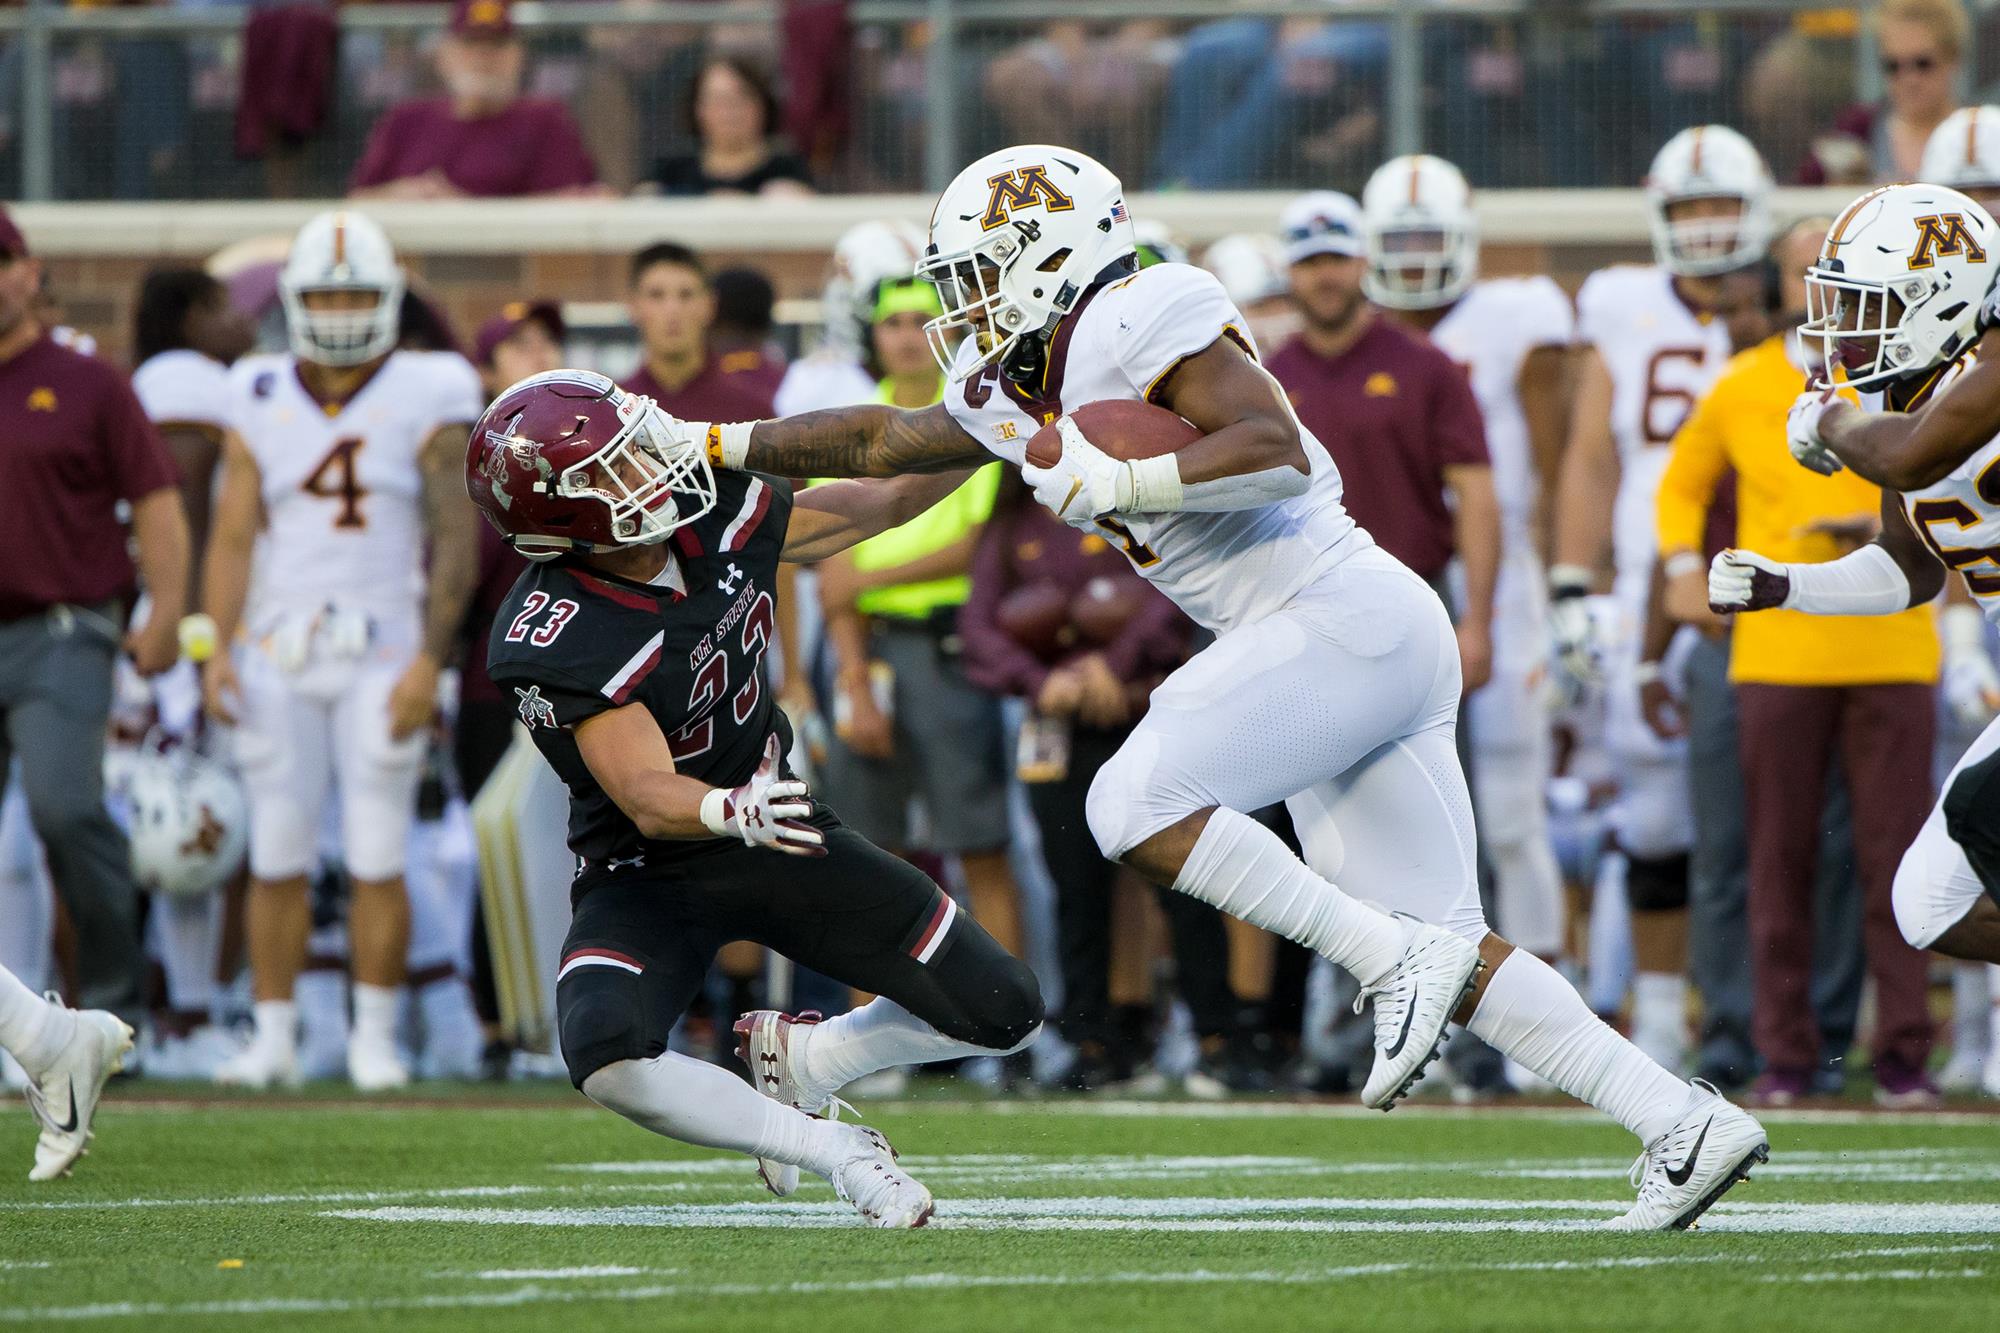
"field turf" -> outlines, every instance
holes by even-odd
[[[1624,1236],[1591,1229],[1626,1205],[1632,1142],[1620,1130],[1572,1110],[1403,1108],[1389,1115],[1275,1102],[910,1101],[864,1108],[941,1200],[937,1223],[916,1234],[866,1231],[816,1178],[792,1201],[768,1200],[746,1161],[680,1149],[594,1109],[566,1088],[442,1091],[382,1102],[324,1094],[221,1099],[133,1084],[106,1102],[94,1151],[64,1183],[28,1185],[32,1124],[23,1112],[0,1119],[0,1327],[180,1329],[820,1330],[1409,1329],[1935,1330],[2000,1328],[2000,1119],[1974,1113],[1892,1118],[1849,1112],[1771,1116],[1774,1159],[1691,1234]]]

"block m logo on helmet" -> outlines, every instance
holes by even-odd
[[[1914,220],[1919,232],[1917,242],[1908,259],[1908,266],[1912,271],[1933,267],[1937,256],[1962,256],[1972,263],[1985,262],[1987,255],[1967,226],[1964,216],[1958,212],[1918,217]]]
[[[1045,165],[1035,164],[1001,172],[986,179],[991,192],[979,222],[983,230],[991,230],[1009,222],[1011,210],[1041,205],[1049,212],[1067,211],[1074,207],[1074,200],[1051,182]]]

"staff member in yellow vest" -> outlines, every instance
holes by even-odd
[[[863,542],[841,557],[818,565],[820,598],[833,670],[833,734],[817,791],[860,833],[889,849],[957,856],[975,915],[1004,947],[1018,952],[1021,938],[1017,893],[1006,857],[1008,837],[1004,740],[998,700],[968,683],[961,668],[957,615],[969,595],[972,555],[999,488],[999,463],[982,468],[943,501],[910,523]],[[944,382],[924,337],[924,323],[941,312],[934,286],[912,277],[886,279],[877,289],[871,331],[880,402],[910,409],[939,402]],[[922,837],[911,834],[912,802],[922,805]]]
[[[1931,1044],[1924,959],[1904,942],[1892,913],[1891,888],[1898,860],[1928,815],[1940,645],[1930,606],[1890,616],[1831,617],[1772,610],[1734,624],[1729,675],[1736,688],[1749,846],[1749,925],[1753,1039],[1766,1069],[1758,1088],[1766,1102],[1780,1105],[1808,1091],[1823,1054],[1809,992],[1813,967],[1813,897],[1829,768],[1837,745],[1851,793],[1853,843],[1864,900],[1864,946],[1878,998],[1873,1058],[1879,1100],[1892,1105],[1918,1105],[1936,1096],[1924,1071]],[[1737,545],[1792,562],[1828,562],[1871,536],[1881,492],[1848,470],[1827,478],[1797,466],[1785,446],[1784,418],[1816,357],[1788,326],[1733,358],[1677,435],[1656,504],[1668,613],[1691,624],[1711,623],[1702,532],[1717,483],[1730,466],[1737,472]],[[1816,250],[1821,235],[1801,226],[1775,247],[1781,257]],[[1803,260],[1781,266],[1782,281],[1802,283]],[[1802,286],[1787,308],[1804,309]]]

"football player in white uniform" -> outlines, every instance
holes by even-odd
[[[1884,488],[1883,533],[1876,541],[1836,561],[1815,565],[1779,564],[1747,551],[1723,551],[1710,566],[1710,602],[1719,611],[1751,611],[1778,607],[1827,614],[1887,614],[1932,600],[1954,569],[1988,619],[2000,618],[2000,431],[1973,446],[1935,447],[1918,435],[1862,430],[1863,414],[1826,387],[1802,395],[1788,422],[1788,445],[1803,465],[1824,473],[1845,466]],[[1972,361],[1981,308],[2000,269],[2000,228],[1976,201],[1947,187],[1906,184],[1872,191],[1847,207],[1830,230],[1819,260],[1808,272],[1808,334],[1822,337],[1828,364],[1842,367],[1846,383],[1897,415],[1913,413]],[[1959,958],[2000,963],[2000,719],[1990,724],[1947,777],[1943,794],[1898,868],[1892,897],[1898,922],[1908,943]]]
[[[330,783],[339,793],[343,855],[354,888],[349,918],[355,1022],[348,1046],[348,1075],[364,1090],[398,1086],[408,1078],[393,1041],[398,991],[404,980],[409,914],[404,878],[415,795],[440,673],[476,579],[476,533],[458,472],[469,429],[484,405],[477,374],[458,354],[395,351],[404,277],[382,229],[364,215],[346,210],[320,214],[301,228],[279,278],[292,352],[246,358],[231,371],[231,430],[204,578],[204,605],[226,646],[205,666],[204,689],[210,711],[237,726],[236,754],[250,787],[252,888],[247,912],[257,1031],[249,1047],[217,1073],[221,1080],[259,1086],[297,1079],[293,988],[311,927],[307,887]]]
[[[1455,166],[1435,156],[1415,155],[1394,159],[1376,170],[1362,193],[1368,265],[1361,282],[1368,299],[1425,332],[1468,372],[1481,410],[1501,517],[1502,563],[1495,589],[1492,677],[1469,700],[1474,798],[1482,840],[1493,865],[1497,923],[1515,945],[1552,959],[1563,951],[1565,907],[1562,882],[1550,839],[1545,795],[1551,774],[1551,722],[1546,685],[1547,643],[1540,528],[1557,473],[1567,418],[1566,364],[1575,324],[1569,297],[1547,276],[1479,279],[1477,222],[1467,182]]]
[[[1638,973],[1633,1018],[1635,1040],[1661,1061],[1677,1068],[1686,1046],[1688,860],[1693,837],[1686,741],[1657,734],[1641,712],[1641,687],[1675,673],[1691,640],[1647,633],[1656,551],[1654,499],[1677,430],[1733,352],[1725,313],[1740,285],[1729,277],[1759,262],[1768,247],[1770,175],[1754,146],[1729,128],[1709,124],[1679,132],[1657,154],[1645,183],[1656,263],[1608,267],[1589,276],[1578,295],[1578,337],[1584,347],[1556,506],[1550,620],[1558,666],[1578,681],[1605,681],[1605,741],[1618,770],[1620,791],[1610,820],[1623,861]],[[1624,631],[1607,650],[1595,641],[1585,603],[1608,546],[1614,559],[1613,596],[1624,611]]]
[[[1617,1225],[1647,1229],[1685,1226],[1769,1150],[1761,1126],[1745,1113],[1665,1072],[1596,1018],[1553,968],[1487,931],[1478,900],[1471,805],[1454,751],[1460,676],[1455,635],[1438,597],[1352,523],[1341,503],[1341,479],[1322,445],[1300,427],[1214,277],[1172,262],[1139,269],[1121,183],[1096,161],[1066,148],[1032,144],[990,154],[965,169],[936,204],[922,272],[940,286],[946,311],[928,330],[950,380],[944,403],[927,410],[861,406],[760,423],[684,423],[723,465],[793,475],[872,475],[969,469],[993,454],[1019,467],[1043,503],[1073,524],[1116,541],[1146,577],[1219,637],[1153,694],[1150,712],[1092,786],[1086,814],[1102,851],[1163,883],[1311,947],[1355,974],[1374,1006],[1377,1058],[1362,1096],[1369,1106],[1390,1107],[1422,1073],[1454,1012],[1475,1033],[1528,1068],[1617,1118],[1644,1141],[1639,1202]],[[1191,421],[1204,436],[1174,453],[1136,462],[1115,461],[1086,439],[1067,411],[1098,400],[1151,401]],[[1281,799],[1288,801],[1311,867],[1245,813]],[[1048,468],[1025,462],[1027,441],[1053,422],[1062,453]],[[1336,889],[1330,875],[1417,918],[1390,918]]]
[[[2000,106],[1984,105],[1962,108],[1952,113],[1931,133],[1922,158],[1920,176],[1924,182],[1949,186],[1969,196],[1990,212],[2000,204]]]
[[[832,270],[821,295],[822,339],[812,353],[790,364],[773,398],[774,410],[780,415],[873,401],[878,379],[868,371],[868,339],[877,288],[885,278],[907,278],[913,271],[924,242],[921,232],[907,222],[883,220],[858,223],[839,236],[833,249]]]

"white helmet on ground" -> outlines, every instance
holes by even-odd
[[[1397,157],[1375,170],[1362,194],[1368,265],[1362,277],[1363,292],[1378,305],[1403,310],[1439,308],[1459,299],[1478,276],[1478,231],[1468,183],[1456,166],[1438,157],[1420,154]]]
[[[300,359],[328,366],[356,366],[388,353],[396,343],[406,278],[380,225],[361,213],[343,209],[316,215],[299,230],[277,281],[286,315],[291,349]],[[307,293],[330,292],[375,293],[374,303],[355,309],[311,309],[305,299]]]
[[[1961,108],[1945,119],[1929,137],[1922,157],[1920,175],[1923,181],[1965,191],[2000,191],[2000,106],[1985,105]]]
[[[917,273],[938,286],[944,312],[925,329],[938,362],[951,374],[957,330],[975,338],[981,354],[971,368],[1003,361],[1026,340],[1037,340],[1112,263],[1134,257],[1135,239],[1120,179],[1095,160],[1075,150],[1051,145],[1021,145],[988,154],[964,169],[943,192],[931,216],[928,244]]]
[[[227,881],[242,865],[247,846],[248,808],[239,779],[219,761],[183,744],[163,750],[149,742],[107,760],[107,782],[129,813],[128,837],[135,880],[146,890],[171,896],[193,896],[210,892]]]
[[[1847,384],[1864,389],[1949,362],[1975,338],[1979,305],[1993,283],[2000,243],[1994,220],[1976,201],[1946,186],[1916,184],[1884,187],[1862,196],[1841,213],[1828,233],[1818,260],[1807,271],[1807,319],[1801,334],[1820,338],[1828,365],[1842,366]]]
[[[1689,127],[1674,136],[1656,155],[1645,181],[1655,261],[1677,276],[1704,276],[1730,272],[1760,260],[1769,246],[1771,229],[1769,213],[1772,178],[1760,154],[1743,135],[1723,125]],[[1741,204],[1735,215],[1671,219],[1673,206],[1690,200],[1735,199]]]

